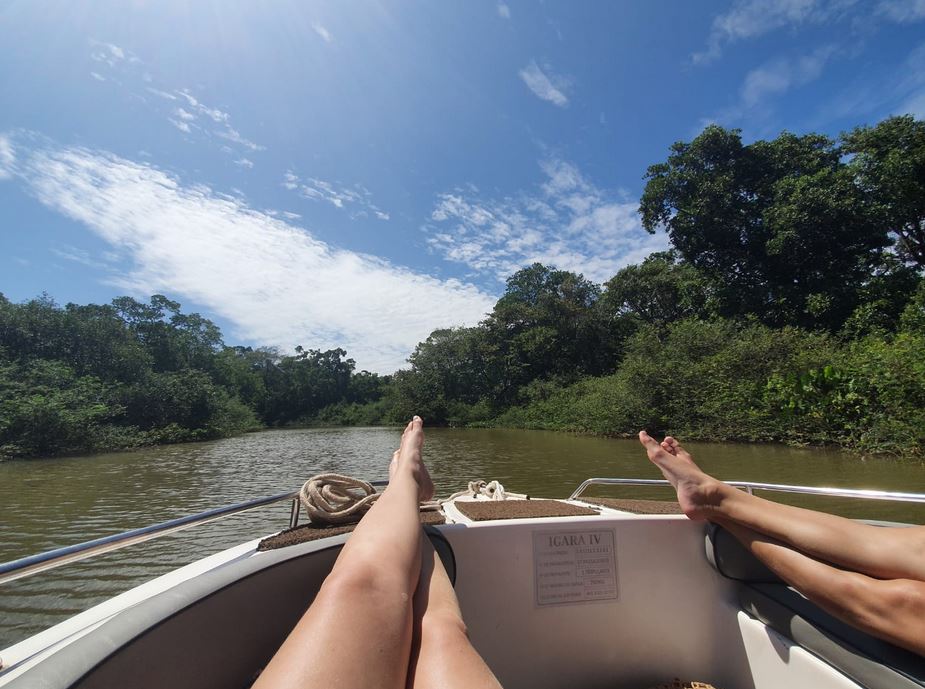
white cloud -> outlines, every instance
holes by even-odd
[[[214,136],[231,142],[251,151],[265,150],[264,146],[256,143],[243,135],[231,125],[231,117],[229,113],[204,103],[188,89],[162,89],[153,85],[154,79],[148,72],[139,73],[136,64],[142,61],[128,51],[111,44],[90,41],[93,47],[91,58],[98,62],[105,63],[111,68],[119,67],[124,76],[119,78],[127,80],[128,88],[145,86],[143,90],[164,100],[185,102],[185,107],[174,107],[168,114],[164,113],[169,123],[186,134],[192,134],[195,130],[199,136]],[[90,75],[99,80],[105,80],[104,76],[92,71]],[[130,94],[146,102],[137,92]],[[159,109],[155,104],[155,111]]]
[[[911,51],[905,62],[905,69],[899,70],[895,84],[878,84],[878,91],[894,94],[894,98],[898,98],[900,102],[898,106],[891,109],[892,113],[900,115],[905,114],[911,114],[920,119],[925,119],[925,43],[921,43],[918,47]]]
[[[371,202],[372,193],[362,185],[356,184],[350,187],[311,177],[302,179],[290,170],[284,174],[282,185],[286,189],[298,192],[303,198],[327,202],[340,209],[352,208],[353,212],[350,218],[368,217],[370,212],[379,220],[390,220],[390,215]]]
[[[601,282],[610,278],[623,266],[640,261],[650,253],[668,248],[665,234],[649,235],[640,225],[636,203],[601,189],[587,180],[576,166],[557,159],[541,162],[544,179],[537,192],[498,200],[479,198],[477,190],[460,190],[439,195],[431,219],[433,223],[427,226],[429,245],[447,260],[464,264],[476,271],[502,280],[522,267],[538,262],[583,274],[590,279]]]
[[[693,136],[709,124],[717,123],[725,126],[745,124],[752,131],[761,131],[773,118],[774,109],[772,99],[781,96],[791,90],[804,86],[820,77],[827,64],[836,54],[835,46],[829,45],[820,47],[810,54],[801,56],[782,56],[773,59],[747,73],[739,90],[738,99],[733,104],[714,114],[700,119],[700,126]]]
[[[0,134],[0,180],[10,178],[14,172],[15,156],[13,150],[12,144],[8,136]]]
[[[168,121],[179,130],[185,133],[191,133],[191,127],[189,123],[185,121],[172,118],[168,118]]]
[[[753,108],[768,97],[786,92],[793,87],[801,86],[815,80],[821,75],[826,63],[835,51],[829,46],[818,49],[812,54],[795,58],[779,58],[749,72],[746,76],[741,91],[741,102],[745,109]]]
[[[497,11],[499,16],[505,19],[510,19],[511,13],[509,6],[502,2],[497,5]]]
[[[519,75],[530,90],[538,97],[561,107],[567,107],[568,99],[563,90],[566,86],[566,81],[562,78],[552,74],[548,75],[532,60],[529,65],[520,71]]]
[[[85,250],[65,244],[51,247],[51,252],[60,258],[99,270],[109,270],[110,266],[103,262],[95,259]]]
[[[312,28],[325,42],[330,43],[332,42],[333,38],[331,34],[324,26],[316,22],[312,24]]]
[[[41,203],[83,224],[132,262],[132,267],[111,282],[139,296],[161,292],[194,302],[235,324],[234,338],[291,349],[296,343],[315,348],[344,347],[362,368],[388,373],[401,366],[413,347],[435,328],[477,323],[492,307],[495,299],[472,285],[453,280],[440,280],[373,257],[339,249],[278,218],[251,208],[240,198],[223,196],[202,185],[188,185],[152,166],[91,149],[47,147],[21,151],[15,173]]]
[[[162,98],[169,100],[177,100],[177,96],[171,93],[166,92],[152,87],[146,87],[147,91]]]
[[[185,99],[190,107],[199,115],[205,115],[217,123],[227,123],[230,118],[229,114],[218,109],[208,107],[197,99],[185,89],[174,92],[176,95]]]
[[[90,74],[91,77],[96,80],[102,82],[106,81],[106,78],[94,71],[91,71]]]
[[[133,63],[141,62],[140,60],[130,52],[116,45],[109,43],[91,40],[90,44],[92,48],[90,55],[91,59],[97,62],[104,63],[112,68],[119,64],[127,61]]]
[[[810,124],[810,128],[823,128],[834,120],[844,119],[858,121],[877,121],[889,115],[912,114],[920,118],[925,117],[925,41],[910,52],[904,62],[886,76],[875,80],[857,79],[840,93],[832,96],[821,106]]]
[[[925,18],[925,0],[882,0],[877,7],[877,13],[895,22],[902,23],[914,22]]]
[[[214,134],[219,137],[233,142],[239,144],[252,151],[258,151],[265,150],[264,146],[257,144],[241,135],[237,130],[230,126],[226,126],[226,129],[214,130]]]
[[[855,4],[855,0],[737,0],[729,11],[716,17],[713,22],[705,51],[691,55],[694,63],[707,63],[719,57],[725,44],[762,35],[789,25],[816,23],[827,21],[844,13]]]
[[[243,157],[235,161],[235,165],[236,165],[242,168],[250,169],[254,167],[254,163],[246,157]]]

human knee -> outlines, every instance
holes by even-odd
[[[360,562],[353,562],[350,566],[339,569],[335,568],[325,582],[325,588],[338,597],[347,597],[351,599],[364,598],[380,599],[384,596],[388,601],[397,597],[405,601],[410,600],[411,593],[408,589],[408,583],[405,577],[398,576],[372,563]]]
[[[468,629],[462,617],[453,610],[447,609],[443,610],[429,610],[423,617],[421,623],[423,634],[435,639],[454,640],[461,637],[468,638]]]
[[[831,582],[830,596],[853,618],[860,624],[874,628],[882,626],[884,622],[906,611],[913,610],[925,613],[925,587],[922,583],[908,580],[881,580],[850,572],[843,572]]]
[[[884,607],[892,611],[912,613],[916,617],[925,617],[925,583],[906,579],[883,581],[878,583]]]

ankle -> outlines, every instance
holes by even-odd
[[[735,488],[719,480],[705,474],[705,478],[700,485],[700,493],[705,507],[712,513],[720,515],[724,512],[730,498],[734,498],[739,491]]]

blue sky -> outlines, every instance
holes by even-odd
[[[747,140],[774,136],[782,130],[836,133],[899,112],[925,116],[925,0],[737,0],[733,2],[310,2],[154,1],[86,3],[6,0],[0,8],[0,291],[16,302],[47,292],[60,302],[105,302],[118,295],[163,293],[217,321],[228,343],[346,348],[360,368],[391,373],[433,328],[477,323],[503,290],[505,276],[536,260],[580,273],[598,282],[666,245],[665,234],[649,235],[640,228],[636,211],[646,166],[664,160],[671,142],[693,138],[709,121],[741,128]]]

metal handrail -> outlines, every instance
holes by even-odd
[[[288,500],[292,501],[289,523],[290,528],[297,526],[299,517],[299,491],[292,491],[217,508],[195,514],[65,547],[59,548],[0,564],[0,584],[8,582],[74,562],[156,538],[188,528],[268,505]],[[378,487],[386,485],[388,481],[370,481],[372,485]]]
[[[299,518],[299,491],[292,491],[213,509],[184,517],[52,550],[0,564],[0,584],[156,538],[188,528],[268,505],[288,500],[292,501],[289,524],[290,528],[297,526]],[[887,491],[801,486],[741,481],[726,481],[730,485],[743,489],[749,493],[758,490],[862,499],[918,503],[925,503],[925,494]],[[670,482],[659,479],[610,478],[589,478],[581,483],[568,499],[577,499],[590,485],[623,485],[671,487]],[[372,485],[378,487],[386,485],[388,481],[370,481]]]
[[[742,489],[751,494],[756,490],[803,494],[821,495],[825,496],[902,502],[925,503],[925,494],[861,489],[850,489],[830,487],[819,487],[764,483],[745,481],[724,481],[729,485]],[[581,483],[568,499],[572,500],[577,499],[590,485],[615,485],[660,486],[671,487],[670,481],[662,479],[605,478],[589,478]]]

